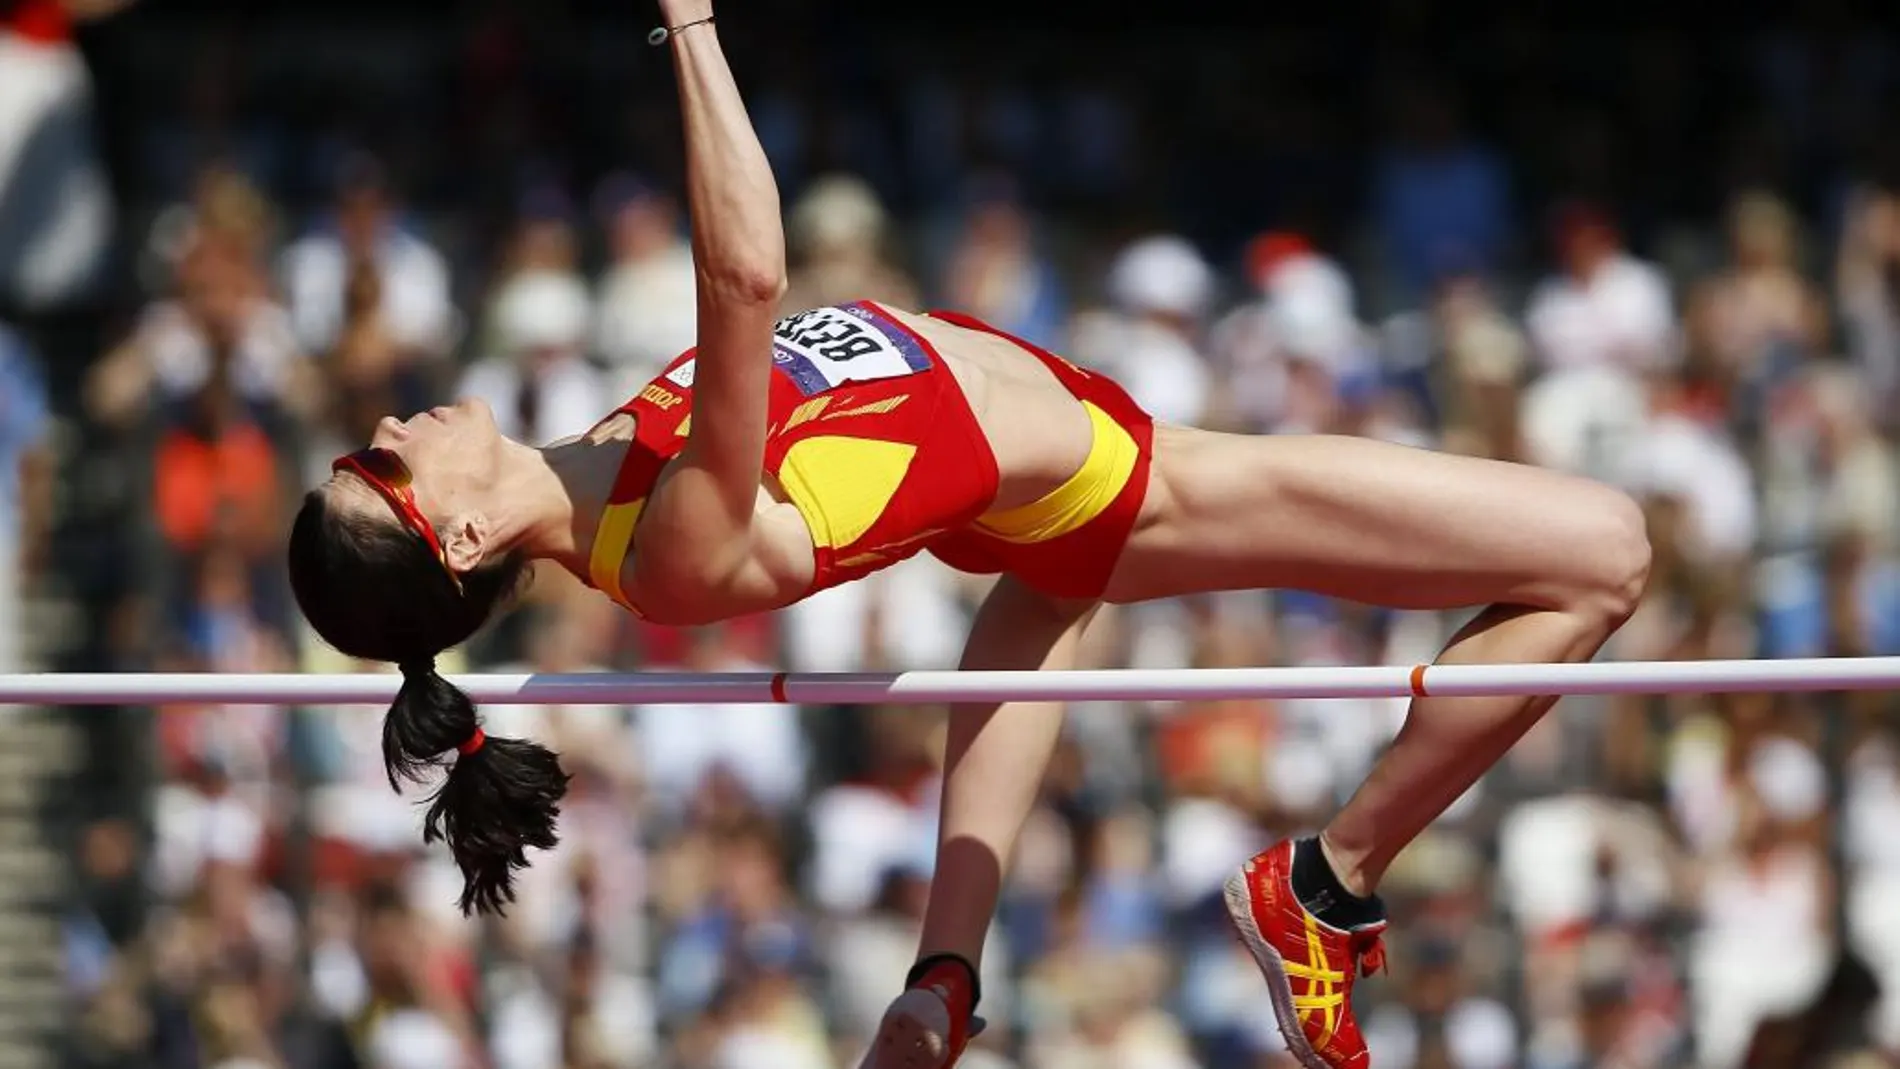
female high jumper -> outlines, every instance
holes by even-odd
[[[512,599],[530,561],[552,560],[632,612],[665,624],[698,624],[775,609],[927,551],[960,570],[1000,575],[977,615],[960,666],[971,670],[1066,669],[1097,606],[1236,589],[1291,588],[1403,610],[1484,607],[1443,649],[1439,663],[1586,661],[1635,608],[1651,558],[1640,509],[1613,488],[1550,471],[1345,437],[1238,436],[1154,423],[1116,383],[963,315],[904,311],[864,301],[778,318],[787,276],[778,190],[721,50],[709,0],[659,0],[665,24],[651,38],[672,50],[681,102],[698,300],[698,345],[585,435],[538,450],[501,436],[488,410],[468,402],[381,425],[367,449],[336,461],[333,478],[307,495],[289,540],[289,568],[300,607],[321,637],[346,654],[398,664],[406,678],[385,721],[384,748],[393,783],[456,757],[427,817],[427,836],[445,838],[465,877],[463,910],[499,910],[530,847],[550,848],[565,780],[552,753],[531,742],[484,737],[469,699],[434,671],[435,656],[466,641]],[[1374,892],[1391,860],[1540,718],[1553,698],[1418,696],[1394,742],[1357,792],[1316,837],[1281,842],[1240,865],[1225,888],[1234,925],[1268,981],[1282,1033],[1309,1069],[1360,1069],[1368,1057],[1349,1002],[1356,976],[1381,962],[1385,912]],[[916,964],[865,1059],[871,1069],[949,1069],[977,1024],[977,963],[1012,851],[1057,740],[1064,709],[1056,701],[966,705],[951,712],[936,869]]]

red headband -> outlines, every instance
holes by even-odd
[[[461,578],[449,564],[445,549],[432,525],[420,511],[413,490],[413,476],[406,464],[393,451],[372,447],[339,458],[332,463],[332,472],[350,472],[360,478],[386,500],[404,526],[423,540],[458,590],[462,590]]]

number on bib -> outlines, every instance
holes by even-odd
[[[869,312],[857,307],[841,308],[818,308],[780,321],[774,331],[775,364],[809,396],[852,383],[866,382],[912,375],[929,369],[932,362],[913,337],[893,324],[888,329]]]

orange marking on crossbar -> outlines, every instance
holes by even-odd
[[[1428,665],[1420,664],[1413,667],[1410,676],[1410,684],[1412,696],[1416,698],[1429,697],[1425,684],[1425,675]]]

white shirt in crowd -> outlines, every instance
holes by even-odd
[[[473,364],[458,386],[457,397],[480,399],[493,409],[501,434],[539,448],[562,438],[585,433],[614,406],[598,372],[583,359],[577,355],[563,357],[538,370],[539,397],[532,426],[522,422],[519,401],[527,382],[525,369],[513,358],[495,356]]]
[[[1534,292],[1526,309],[1526,325],[1540,359],[1550,368],[1616,366],[1635,371],[1662,368],[1673,361],[1674,316],[1668,283],[1657,268],[1624,253],[1607,260],[1586,282],[1565,273],[1546,280]]]
[[[92,79],[80,50],[70,41],[33,41],[0,27],[0,304],[11,303],[30,309],[51,308],[81,296],[97,277],[110,244],[114,207],[105,172],[89,131],[93,122]]]
[[[1176,331],[1151,320],[1109,314],[1078,318],[1073,345],[1080,361],[1114,378],[1143,409],[1160,421],[1189,426],[1197,425],[1206,415],[1215,385],[1208,362],[1189,340]]]
[[[447,351],[454,326],[454,311],[450,298],[450,274],[445,260],[429,243],[416,236],[393,226],[378,244],[375,257],[382,288],[382,311],[386,327],[399,346],[434,353]],[[282,283],[298,339],[312,352],[326,352],[336,343],[342,324],[350,270],[349,256],[337,235],[319,232],[296,241],[284,253],[281,262]]]
[[[599,372],[584,357],[592,300],[580,278],[568,272],[532,271],[511,279],[495,298],[493,314],[497,353],[473,364],[458,387],[457,396],[485,401],[493,410],[502,434],[537,447],[587,431],[619,401],[608,391]],[[524,422],[522,395],[531,384],[537,390],[531,424]]]
[[[1214,298],[1214,274],[1192,244],[1175,235],[1158,235],[1136,241],[1118,253],[1108,272],[1107,288],[1120,316],[1092,317],[1077,324],[1075,345],[1081,359],[1112,374],[1141,406],[1161,421],[1187,425],[1199,423],[1206,413],[1214,386],[1207,361],[1183,328],[1164,325],[1164,319],[1183,324],[1198,323]]]
[[[449,1026],[434,1014],[422,1010],[402,1009],[392,1012],[376,1021],[369,1031],[364,1044],[370,1069],[457,1069],[470,1063],[463,1046]]]
[[[1631,455],[1633,488],[1649,494],[1677,499],[1687,504],[1693,550],[1706,558],[1734,560],[1742,558],[1754,549],[1760,527],[1754,473],[1731,436],[1726,432],[1679,415],[1661,415],[1637,438]]]
[[[806,808],[813,842],[813,859],[807,873],[807,892],[820,909],[842,915],[862,912],[873,907],[887,871],[905,866],[927,873],[935,858],[918,856],[935,842],[935,810],[909,803],[892,793],[874,787],[845,783],[826,788],[813,797]]]
[[[1825,983],[1832,965],[1832,945],[1822,925],[1828,904],[1824,900],[1824,859],[1810,847],[1784,844],[1756,863],[1734,856],[1712,864],[1701,890],[1702,923],[1691,954],[1689,966],[1699,1064],[1709,1069],[1739,1065],[1760,1022],[1807,1007]]]
[[[655,376],[669,361],[696,343],[696,281],[690,245],[682,241],[656,255],[636,261],[622,261],[611,268],[600,285],[593,340],[598,356],[610,365],[614,395],[630,395]]]
[[[581,1019],[572,1022],[593,1059],[592,1063],[604,1069],[633,1069],[653,1063],[659,1039],[655,1008],[649,985],[643,978],[608,971],[595,981],[596,986],[582,1007]],[[563,1058],[564,1041],[561,994],[548,990],[545,980],[537,979],[496,997],[488,1035],[496,1069],[560,1069],[570,1063]]]
[[[814,672],[867,671],[868,642],[876,641],[886,663],[898,670],[938,669],[954,665],[965,640],[968,620],[957,598],[957,574],[932,556],[920,555],[855,583],[829,588],[782,610],[787,660],[796,670]]]
[[[635,710],[646,780],[665,808],[683,807],[714,769],[725,769],[741,783],[752,798],[768,809],[780,810],[796,802],[805,785],[806,752],[798,717],[779,704],[692,704],[642,705]],[[728,671],[757,671],[764,666],[738,665]]]
[[[174,302],[162,301],[148,305],[141,315],[132,343],[150,364],[158,391],[167,399],[190,396],[203,386],[213,369],[210,342],[182,306]],[[241,397],[254,402],[280,401],[291,384],[293,370],[304,357],[285,311],[274,303],[260,301],[253,304],[238,342],[232,369],[233,383]]]

